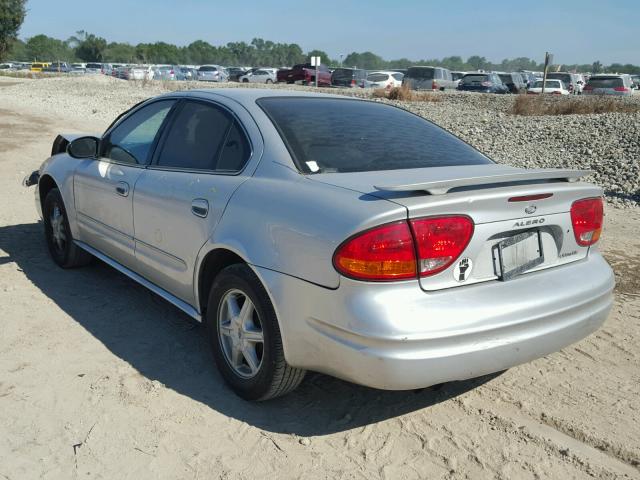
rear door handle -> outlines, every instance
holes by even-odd
[[[206,199],[193,199],[191,206],[191,210],[194,215],[204,218],[208,216],[209,204]]]
[[[129,185],[125,182],[118,182],[116,185],[116,193],[124,197],[127,197],[129,193]]]

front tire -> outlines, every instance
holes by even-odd
[[[210,290],[205,321],[209,340],[218,369],[226,382],[236,394],[247,400],[266,400],[287,394],[298,386],[304,378],[305,370],[295,368],[288,365],[285,359],[279,325],[273,306],[265,289],[256,275],[247,265],[237,264],[225,268],[216,278]]]
[[[45,237],[51,257],[57,265],[63,268],[71,268],[83,266],[91,262],[92,256],[87,252],[78,247],[73,240],[67,214],[61,194],[57,188],[52,188],[46,196],[43,206],[43,220],[45,233]]]

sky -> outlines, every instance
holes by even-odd
[[[28,0],[26,18],[19,35],[24,39],[40,33],[64,40],[81,29],[113,41],[133,43],[163,41],[184,46],[199,38],[217,46],[233,41],[249,41],[256,37],[277,42],[298,43],[306,52],[317,47],[336,59],[351,52],[371,51],[388,60],[404,57],[413,60],[459,55],[466,59],[469,55],[481,55],[494,62],[524,56],[543,62],[545,51],[553,52],[555,64],[593,63],[596,59],[607,65],[614,62],[640,64],[640,4],[635,0],[582,0],[578,1],[516,0],[452,0],[437,2],[426,0],[371,0],[367,1],[333,0],[228,0],[224,1],[208,0]]]

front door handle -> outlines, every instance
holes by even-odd
[[[209,208],[209,204],[207,200],[199,198],[192,201],[191,208],[192,213],[197,216],[203,218],[207,217]]]
[[[118,182],[116,185],[116,193],[124,197],[127,197],[129,193],[129,185],[125,182]]]

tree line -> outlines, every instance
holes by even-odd
[[[459,56],[414,60],[403,58],[388,61],[371,52],[352,52],[342,59],[331,59],[327,53],[321,50],[304,51],[297,43],[279,43],[255,37],[249,44],[243,41],[216,46],[202,40],[195,41],[186,46],[178,46],[164,42],[131,44],[118,42],[109,42],[105,39],[90,33],[81,31],[64,41],[41,34],[33,36],[24,41],[16,39],[1,52],[6,59],[18,61],[76,61],[93,62],[161,64],[209,64],[282,67],[307,62],[311,56],[321,56],[324,63],[332,67],[355,67],[370,70],[392,68],[404,68],[414,65],[427,65],[440,66],[457,71],[490,70],[509,71],[528,70],[539,71],[543,69],[543,64],[526,57],[507,59],[495,64],[482,56],[470,56],[466,60]],[[598,73],[611,72],[640,74],[640,65],[614,63],[606,66],[598,61],[588,64],[566,64],[559,66],[564,70]]]

